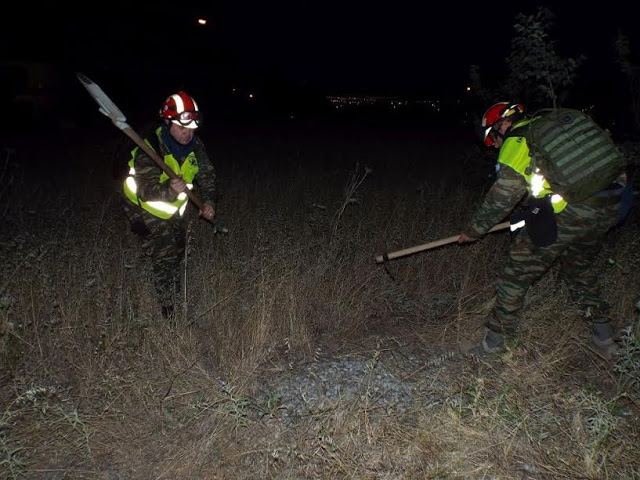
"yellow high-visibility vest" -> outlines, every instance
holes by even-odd
[[[127,198],[133,203],[140,206],[145,210],[154,215],[162,219],[170,219],[177,211],[181,217],[186,209],[188,201],[188,196],[183,192],[178,195],[175,201],[171,202],[163,201],[144,201],[137,196],[137,185],[135,181],[135,160],[139,147],[135,147],[131,152],[132,156],[128,163],[129,165],[129,176],[125,179],[124,186],[124,191]],[[189,189],[193,189],[193,181],[199,169],[195,154],[192,150],[180,165],[173,155],[170,154],[164,155],[164,163],[175,173],[180,176],[186,182]],[[163,170],[159,176],[159,183],[163,184],[167,182],[169,177]],[[155,132],[160,142],[161,126]],[[145,139],[145,143],[155,151],[149,140]]]

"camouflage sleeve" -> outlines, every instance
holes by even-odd
[[[194,182],[198,186],[199,194],[203,203],[209,203],[215,206],[216,204],[216,177],[215,170],[204,145],[200,138],[197,138],[195,152],[198,162],[199,170]]]
[[[145,201],[166,201],[171,202],[177,198],[169,189],[168,183],[160,184],[159,180],[162,170],[143,150],[139,148],[136,153],[135,162],[135,179],[137,187],[138,196]]]
[[[527,187],[525,179],[513,169],[505,165],[501,165],[496,180],[488,192],[481,207],[477,210],[469,225],[465,230],[464,233],[471,238],[480,238],[485,234],[494,226],[505,218],[516,206],[527,192]]]

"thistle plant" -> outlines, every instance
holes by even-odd
[[[352,173],[349,181],[344,190],[344,199],[340,207],[335,215],[332,230],[334,238],[336,236],[340,219],[348,205],[354,203],[358,203],[358,199],[354,196],[356,191],[364,181],[365,179],[372,171],[371,167],[365,166],[363,171],[361,173],[357,162],[355,168]]]

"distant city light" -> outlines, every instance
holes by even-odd
[[[206,25],[207,21],[206,19],[201,18],[200,17],[197,21],[199,25]]]
[[[252,99],[254,98],[254,95],[250,93],[248,96],[251,100]]]
[[[347,109],[365,107],[377,107],[388,108],[391,110],[399,110],[410,109],[414,106],[419,105],[435,112],[442,112],[441,100],[437,99],[404,99],[400,97],[372,96],[362,95],[332,95],[324,97],[333,105],[334,109]]]
[[[466,89],[467,92],[470,92],[471,91],[471,87],[469,86],[467,86]]]

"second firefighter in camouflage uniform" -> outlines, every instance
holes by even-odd
[[[485,121],[492,109],[498,112],[497,118],[487,126],[485,144],[499,148],[497,178],[487,194],[482,205],[458,240],[459,243],[466,243],[482,237],[496,224],[509,215],[520,202],[529,195],[548,202],[548,215],[555,219],[553,231],[545,232],[545,225],[541,226],[542,238],[532,239],[528,229],[521,228],[512,240],[508,261],[496,282],[496,303],[486,322],[485,338],[480,344],[466,346],[466,352],[473,354],[481,354],[501,349],[503,343],[502,334],[514,334],[527,290],[560,258],[562,262],[562,271],[574,298],[584,305],[592,322],[595,344],[607,355],[615,348],[613,341],[613,331],[608,314],[609,306],[601,297],[597,272],[593,266],[593,259],[600,250],[604,236],[619,220],[621,196],[592,197],[582,202],[569,204],[550,190],[545,181],[537,192],[532,192],[533,175],[529,168],[531,161],[526,139],[520,136],[505,136],[509,130],[524,126],[533,120],[523,117],[522,105],[503,103],[494,105],[485,115]],[[618,181],[622,184],[625,180],[623,173]]]

